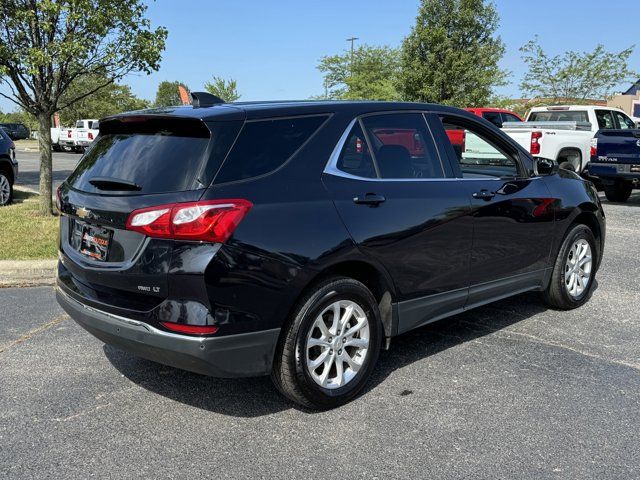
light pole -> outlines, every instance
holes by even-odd
[[[347,42],[351,42],[351,74],[353,74],[353,69],[354,49],[354,42],[360,38],[357,37],[353,37],[346,39]]]

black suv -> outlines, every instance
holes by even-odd
[[[212,104],[208,97],[198,94],[199,107],[180,107],[118,115],[101,121],[99,137],[57,193],[61,215],[57,300],[81,326],[103,341],[142,357],[187,370],[219,377],[270,375],[282,394],[307,407],[330,408],[354,398],[370,376],[382,346],[388,347],[392,337],[453,314],[522,292],[540,290],[547,304],[560,310],[578,307],[588,300],[604,249],[605,217],[593,185],[547,160],[535,159],[487,121],[455,108],[414,103],[349,102],[305,102]]]
[[[29,138],[30,134],[30,131],[28,127],[21,123],[0,123],[0,128],[4,129],[12,140],[20,140]]]
[[[0,207],[9,204],[13,198],[13,186],[18,174],[18,162],[16,158],[14,143],[2,127],[0,127]]]

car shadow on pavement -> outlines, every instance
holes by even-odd
[[[154,363],[106,345],[104,349],[107,359],[125,376],[135,383],[152,392],[185,404],[220,414],[242,417],[254,417],[266,415],[292,408],[296,408],[309,413],[317,413],[299,407],[280,396],[268,377],[237,379],[221,379],[203,376]],[[547,310],[537,293],[526,293],[463,313],[392,338],[390,351],[382,351],[372,377],[365,389],[364,394],[376,388],[394,371],[453,347],[469,342],[510,326]],[[395,393],[399,396],[410,394],[410,390],[402,389]]]
[[[633,190],[632,194],[626,202],[614,202],[607,200],[605,196],[601,194],[600,199],[604,206],[610,205],[631,206],[640,207],[640,190]]]

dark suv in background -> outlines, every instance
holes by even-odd
[[[15,152],[15,145],[4,129],[0,127],[0,207],[10,203],[13,198],[13,186],[17,178],[18,172],[18,163]]]
[[[30,134],[30,131],[28,127],[21,123],[0,123],[0,128],[4,129],[12,140],[20,140],[29,138]]]
[[[125,114],[101,120],[99,137],[57,193],[61,215],[57,299],[77,322],[101,340],[148,359],[203,374],[223,377],[269,375],[283,395],[307,407],[329,408],[348,401],[360,391],[371,374],[382,346],[388,347],[392,337],[434,321],[521,292],[540,290],[547,304],[560,310],[578,307],[588,300],[603,250],[606,222],[594,186],[547,160],[536,160],[489,122],[456,108],[412,103],[345,102],[222,103],[206,95],[195,94],[196,107],[180,107]],[[483,146],[472,151],[454,147],[449,138],[457,130]]]

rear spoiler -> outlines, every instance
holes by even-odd
[[[579,131],[591,131],[593,125],[589,122],[563,121],[532,121],[528,122],[504,122],[502,129],[530,129],[534,128],[543,129]]]

